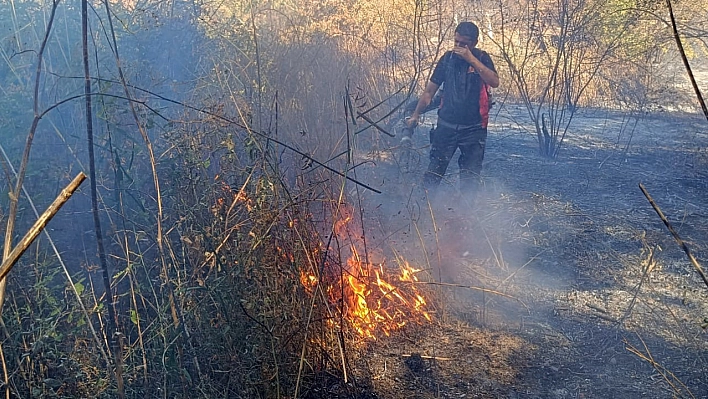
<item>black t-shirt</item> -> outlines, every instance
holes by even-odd
[[[445,121],[454,124],[487,126],[489,110],[489,99],[486,85],[477,71],[468,63],[458,55],[448,51],[440,58],[429,81],[439,85],[444,85],[441,105],[438,111],[438,116]],[[489,68],[496,71],[492,60],[489,54],[477,48],[472,48],[473,55]]]

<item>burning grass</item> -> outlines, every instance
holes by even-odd
[[[200,265],[192,270],[190,284],[201,289],[184,288],[188,314],[193,314],[195,340],[200,342],[198,358],[208,374],[218,375],[221,370],[232,370],[232,384],[252,396],[275,397],[282,395],[309,397],[323,382],[320,377],[324,373],[348,384],[357,379],[348,368],[360,349],[402,330],[406,326],[432,322],[431,295],[420,282],[424,273],[399,256],[394,256],[391,261],[371,262],[371,254],[351,206],[337,201],[330,202],[334,206],[319,208],[315,219],[312,203],[305,201],[302,206],[263,181],[248,181],[236,186],[220,181],[202,217],[211,223],[183,233],[181,241],[189,246],[188,258],[191,264]]]
[[[389,269],[383,264],[373,264],[362,258],[354,244],[350,246],[351,254],[344,265],[325,264],[325,268],[330,270],[323,272],[324,278],[326,297],[332,304],[340,304],[338,311],[344,320],[360,337],[374,340],[383,335],[387,336],[409,323],[419,323],[432,320],[425,297],[416,284],[419,280],[417,274],[422,270],[413,268],[404,259],[398,259],[399,269],[397,273]],[[308,293],[313,295],[320,282],[318,276],[301,271],[300,280]],[[345,327],[333,322],[331,327],[338,328]]]

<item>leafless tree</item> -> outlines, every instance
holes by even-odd
[[[553,158],[557,156],[582,97],[591,86],[599,71],[622,44],[624,35],[637,20],[637,11],[619,7],[611,2],[591,0],[497,0],[496,5],[496,31],[488,38],[496,45],[514,90],[526,108],[533,123],[541,155]]]

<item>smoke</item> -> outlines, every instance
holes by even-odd
[[[520,323],[523,317],[528,316],[528,307],[536,290],[527,288],[533,285],[544,290],[566,284],[564,280],[545,274],[539,266],[543,262],[535,257],[543,250],[537,245],[541,235],[533,229],[544,229],[532,216],[533,208],[528,202],[534,200],[506,185],[495,170],[484,170],[482,183],[475,192],[460,192],[457,162],[454,156],[444,179],[435,193],[426,193],[421,184],[423,173],[427,165],[425,135],[419,132],[428,130],[423,126],[413,137],[413,146],[421,157],[410,172],[403,173],[397,165],[381,163],[360,178],[368,182],[372,180],[383,182],[379,187],[385,194],[369,194],[363,211],[368,223],[365,229],[369,233],[368,244],[389,254],[399,253],[415,267],[426,270],[428,281],[441,288],[438,292],[446,310],[460,319],[476,324],[487,324],[496,321],[503,324]]]

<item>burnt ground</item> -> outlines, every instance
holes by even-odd
[[[387,260],[397,253],[425,270],[436,321],[366,344],[353,365],[360,382],[379,398],[627,398],[708,397],[708,289],[638,187],[642,183],[705,268],[708,262],[708,123],[698,115],[661,113],[641,116],[636,125],[619,111],[579,110],[556,161],[540,158],[531,125],[522,108],[508,104],[497,108],[490,127],[484,171],[484,189],[475,197],[455,191],[456,157],[448,173],[450,180],[430,202],[417,185],[427,162],[427,134],[425,126],[418,128],[410,158],[406,160],[395,139],[382,143],[383,150],[360,155],[375,162],[376,167],[358,176],[384,192],[363,194],[369,244]]]

